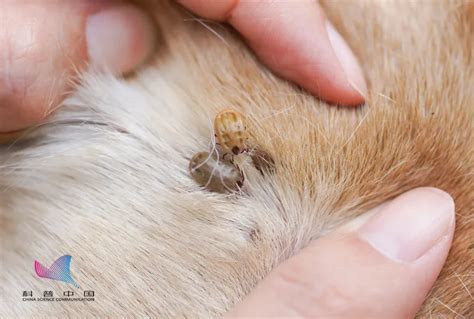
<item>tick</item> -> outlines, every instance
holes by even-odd
[[[218,145],[220,146],[225,153],[231,152],[232,154],[237,155],[243,152],[247,149],[246,144],[248,137],[247,133],[245,116],[239,112],[232,110],[224,110],[217,114],[214,121],[214,130]]]
[[[192,178],[200,185],[211,191],[222,193],[229,192],[234,192],[240,190],[243,185],[244,179],[243,172],[235,165],[232,162],[221,159],[213,153],[205,152],[199,152],[192,157],[189,164],[189,171]]]

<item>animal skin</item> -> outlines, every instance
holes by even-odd
[[[474,4],[470,1],[330,1],[322,3],[329,17],[354,50],[362,65],[370,88],[366,105],[354,109],[330,106],[267,71],[230,27],[195,17],[172,2],[143,3],[156,18],[159,37],[155,56],[140,70],[125,79],[90,70],[63,106],[42,124],[25,132],[14,142],[0,147],[1,318],[40,317],[140,316],[163,317],[217,317],[245,297],[268,272],[309,243],[378,204],[417,186],[435,186],[452,194],[456,205],[456,232],[448,260],[418,316],[422,318],[472,318],[474,314],[473,142],[474,94]],[[250,141],[268,152],[275,161],[275,172],[262,175],[249,165],[243,167],[246,176],[242,193],[218,194],[202,188],[189,176],[188,163],[194,153],[209,150],[214,116],[224,108],[236,109],[247,116]],[[80,287],[37,277],[34,271],[35,259],[48,267],[62,255],[71,255],[71,274]],[[23,290],[32,290],[36,297],[50,289],[59,297],[67,289],[82,295],[83,290],[95,290],[95,302],[22,302]]]

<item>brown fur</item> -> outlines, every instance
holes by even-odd
[[[420,312],[419,317],[469,317],[473,315],[474,259],[473,196],[473,142],[474,90],[472,2],[331,2],[323,3],[328,15],[350,44],[361,61],[370,89],[367,105],[354,110],[329,106],[275,76],[259,63],[234,32],[221,25],[199,19],[167,2],[149,5],[156,14],[161,33],[157,56],[141,71],[125,82],[101,75],[87,75],[74,97],[45,126],[34,129],[13,145],[0,150],[0,204],[2,240],[2,268],[0,280],[5,296],[1,311],[7,316],[45,314],[117,316],[126,314],[206,317],[221,314],[242,298],[276,265],[339,224],[394,196],[417,186],[436,186],[448,192],[455,198],[457,223],[454,241],[448,260],[436,284]],[[250,117],[251,140],[270,152],[276,163],[276,174],[264,177],[248,166],[245,193],[232,196],[210,193],[198,188],[185,170],[192,153],[205,149],[210,137],[209,122],[222,108],[235,108]],[[32,275],[32,259],[39,259],[48,264],[65,252],[73,256],[72,271],[80,285],[96,290],[97,301],[87,304],[36,304],[20,302],[21,290],[54,287],[61,292],[65,284],[44,282]]]

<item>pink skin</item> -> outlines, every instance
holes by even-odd
[[[71,79],[89,65],[105,68],[115,73],[126,73],[142,63],[151,52],[153,47],[152,23],[141,10],[123,1],[63,0],[33,1],[0,1],[0,19],[4,27],[0,29],[0,133],[16,131],[35,125],[55,109],[70,89]],[[200,16],[230,23],[241,33],[264,63],[278,74],[296,83],[325,100],[344,105],[355,105],[363,103],[366,92],[366,85],[357,60],[343,39],[327,21],[317,2],[311,0],[285,1],[272,1],[223,0],[215,1],[193,0],[181,0],[182,4]]]
[[[283,77],[295,82],[314,94],[329,102],[347,105],[357,105],[363,103],[367,89],[363,74],[357,60],[346,43],[330,23],[326,19],[324,14],[318,3],[313,0],[283,1],[223,0],[217,1],[195,0],[179,0],[179,2],[203,17],[229,23],[240,32],[263,62],[275,72]]]
[[[372,210],[334,232],[312,243],[298,254],[284,262],[267,276],[244,300],[224,317],[258,318],[269,317],[339,318],[413,318],[432,287],[446,259],[452,240],[455,223],[454,204],[452,198],[445,192],[432,188],[419,188],[408,192]]]
[[[447,255],[454,230],[454,210],[452,199],[444,192],[430,188],[422,188],[407,193],[357,219],[339,230],[316,241],[278,267],[241,303],[226,316],[296,316],[343,318],[372,317],[412,317],[420,306],[437,276]],[[69,83],[74,76],[89,65],[107,69],[118,74],[128,72],[143,62],[153,49],[153,34],[152,23],[142,11],[132,5],[116,1],[64,0],[34,1],[0,1],[0,20],[3,26],[0,30],[0,132],[11,132],[35,125],[55,109],[70,88]],[[365,81],[357,60],[343,39],[326,19],[317,2],[310,0],[286,1],[206,0],[181,0],[182,5],[204,17],[230,23],[244,37],[260,59],[279,75],[298,84],[324,100],[345,105],[362,104],[367,90]]]
[[[37,1],[19,1],[0,1],[0,20],[3,26],[0,30],[0,132],[9,132],[23,129],[35,125],[55,109],[71,88],[70,85],[77,72],[85,69],[89,64],[98,67],[106,68],[115,73],[125,73],[132,70],[146,58],[153,46],[153,31],[150,19],[134,6],[114,1],[67,1],[59,0]]]

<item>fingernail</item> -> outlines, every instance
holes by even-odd
[[[108,6],[100,11],[89,16],[86,23],[86,35],[89,59],[91,66],[109,71],[116,74],[126,73],[134,69],[146,59],[150,54],[154,45],[154,35],[153,24],[150,18],[145,13],[135,6],[129,5],[119,5],[117,6]]]
[[[342,37],[330,22],[326,20],[326,27],[329,39],[332,47],[338,59],[341,66],[345,73],[350,86],[356,91],[364,98],[367,94],[367,85],[361,68],[357,59],[348,45]]]
[[[401,262],[411,262],[421,257],[448,234],[454,222],[454,202],[450,195],[438,189],[426,187],[415,189],[401,195],[388,203],[365,223],[358,231],[359,236],[364,239],[385,256],[393,260]]]

